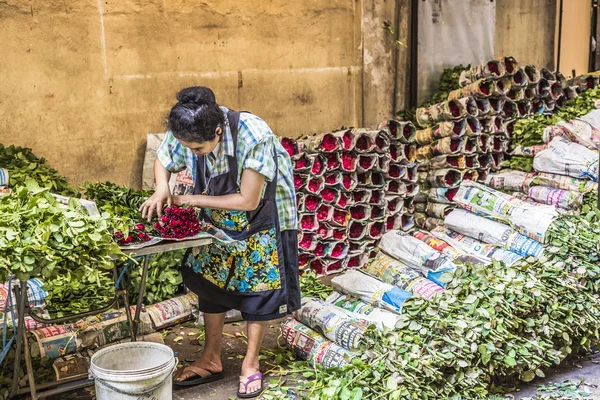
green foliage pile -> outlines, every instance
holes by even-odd
[[[71,197],[78,197],[78,193],[76,189],[70,186],[65,177],[61,176],[58,172],[47,164],[45,159],[35,156],[29,148],[18,147],[13,145],[7,147],[0,143],[0,168],[8,169],[10,181],[10,185],[14,187],[23,186],[28,179],[35,180],[40,187],[49,189],[53,193]]]

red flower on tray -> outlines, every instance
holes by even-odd
[[[352,193],[355,202],[357,203],[366,202],[368,198],[369,194],[369,192],[365,190],[360,190]]]
[[[361,135],[358,139],[356,145],[356,149],[360,151],[366,152],[371,150],[373,146],[373,142],[372,138],[367,135]]]
[[[160,218],[160,222],[156,222],[153,227],[158,233],[160,237],[167,238],[182,239],[196,235],[201,229],[201,225],[197,217],[195,210],[191,207],[184,208],[173,206],[165,208],[163,216]]]
[[[384,208],[375,206],[371,208],[370,220],[376,220],[384,217]]]
[[[309,166],[309,160],[306,155],[306,154],[303,154],[299,159],[295,160],[295,169],[303,169]]]
[[[382,193],[378,191],[372,191],[369,200],[369,204],[376,204],[374,205],[380,204],[380,203],[382,199]]]
[[[298,257],[299,267],[301,268],[307,265],[309,262],[313,257],[311,254],[307,253],[300,253]]]
[[[327,169],[330,170],[335,170],[339,168],[340,164],[336,153],[331,153],[327,155]]]
[[[391,216],[386,219],[386,229],[389,231],[395,229],[396,221],[396,216]]]
[[[399,153],[401,153],[401,151],[399,151],[398,146],[392,144],[390,147],[389,151],[390,157],[393,161],[398,161]]]
[[[325,223],[321,222],[320,221],[317,231],[318,236],[319,236],[324,239],[328,238],[329,233],[330,229]]]
[[[320,179],[312,178],[311,178],[308,183],[308,190],[312,193],[318,193],[321,189],[322,185],[322,181]]]
[[[351,190],[353,187],[355,183],[355,182],[351,174],[342,174],[342,186],[347,190]]]
[[[350,208],[350,212],[352,219],[359,220],[364,220],[366,217],[366,207],[358,205]]]
[[[359,158],[359,164],[363,169],[367,170],[371,169],[374,165],[376,160],[376,157],[372,155],[360,155]]]
[[[349,200],[347,196],[343,193],[341,193],[337,203],[337,206],[341,208],[346,208],[348,204]]]
[[[361,262],[362,256],[358,255],[357,256],[353,256],[349,258],[347,265],[348,268],[360,268],[362,267]]]

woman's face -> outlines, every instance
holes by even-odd
[[[181,144],[191,150],[195,155],[199,156],[203,156],[208,154],[212,152],[215,148],[221,139],[222,135],[222,131],[221,127],[217,127],[216,132],[216,137],[211,141],[206,141],[201,143],[195,142],[187,142],[182,140],[178,140]]]

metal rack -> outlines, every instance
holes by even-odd
[[[78,379],[66,380],[44,384],[36,385],[27,335],[24,322],[24,317],[29,316],[36,321],[45,324],[59,324],[104,312],[114,307],[118,302],[122,298],[128,322],[130,336],[132,341],[136,341],[145,291],[150,256],[160,253],[209,245],[213,243],[213,238],[203,238],[176,242],[166,242],[157,244],[139,249],[122,249],[123,253],[131,257],[144,257],[139,292],[134,316],[132,316],[123,279],[116,290],[114,298],[104,307],[100,309],[54,319],[47,319],[39,317],[29,306],[27,298],[27,282],[17,282],[14,289],[18,319],[16,335],[16,350],[14,364],[14,372],[9,399],[19,395],[30,394],[32,400],[38,399],[71,391],[90,386],[94,382],[87,379]],[[25,360],[29,386],[19,389],[18,385],[19,379],[18,373],[22,355]],[[119,282],[117,264],[113,270],[115,285]]]

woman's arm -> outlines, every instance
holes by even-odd
[[[220,196],[195,195],[183,196],[173,196],[173,204],[178,205],[188,204],[195,207],[228,210],[251,211],[256,209],[260,202],[265,181],[265,177],[258,172],[252,169],[244,169],[242,173],[241,182],[240,193]]]
[[[158,216],[162,216],[162,209],[165,204],[170,207],[172,203],[172,198],[169,186],[170,172],[165,168],[160,160],[157,157],[154,164],[154,172],[156,184],[156,190],[154,194],[141,205],[140,210],[142,213],[142,218],[148,217],[148,221],[150,221],[155,210]]]

